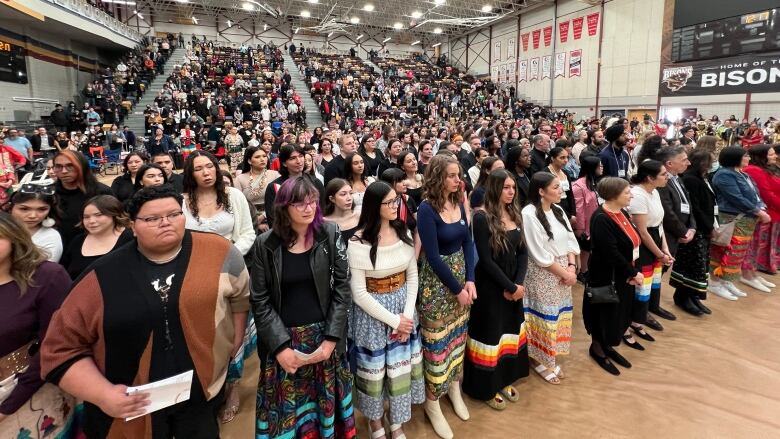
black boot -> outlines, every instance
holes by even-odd
[[[712,312],[708,307],[704,305],[698,297],[694,296],[691,298],[691,302],[697,307],[705,314],[712,314]]]
[[[704,313],[699,307],[694,304],[690,298],[687,299],[675,304],[680,308],[687,313],[697,317],[701,317]]]

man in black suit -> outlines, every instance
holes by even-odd
[[[54,136],[49,135],[45,127],[41,127],[37,129],[35,134],[30,137],[30,142],[35,152],[41,152],[45,155],[49,154],[56,150],[54,143]]]
[[[533,176],[537,172],[543,169],[547,166],[547,155],[550,149],[550,137],[545,134],[538,134],[532,137],[531,142],[532,147],[531,152],[531,162],[529,174]]]
[[[657,157],[664,165],[669,176],[667,185],[658,189],[661,201],[664,208],[664,214],[663,227],[666,239],[671,255],[675,255],[680,244],[687,244],[693,240],[696,230],[696,224],[695,219],[691,212],[691,205],[690,196],[679,176],[687,169],[690,163],[683,147],[665,147],[658,152]],[[675,321],[675,315],[660,307],[660,298],[650,297],[650,311],[662,318]]]
[[[324,173],[324,180],[325,186],[331,180],[335,178],[344,178],[348,177],[344,173],[346,158],[348,155],[356,151],[356,140],[353,133],[348,133],[341,136],[339,140],[340,155],[334,157],[334,158],[326,167]]]

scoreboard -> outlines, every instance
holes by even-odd
[[[0,81],[24,84],[28,82],[26,67],[25,52],[23,48],[0,40]]]

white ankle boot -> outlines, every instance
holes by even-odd
[[[448,423],[441,410],[440,405],[438,400],[434,400],[426,399],[424,406],[424,410],[431,423],[436,434],[443,439],[452,439],[454,435]]]
[[[454,381],[450,386],[448,391],[448,395],[451,401],[454,410],[456,414],[460,418],[465,421],[469,420],[470,416],[469,412],[467,408],[463,399],[460,386],[460,382]]]

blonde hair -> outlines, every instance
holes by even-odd
[[[9,214],[4,213],[0,213],[0,239],[7,239],[11,244],[11,262],[10,275],[17,284],[20,291],[20,295],[24,295],[32,284],[32,278],[39,265],[46,260],[46,256],[32,241],[31,235],[25,227]]]

